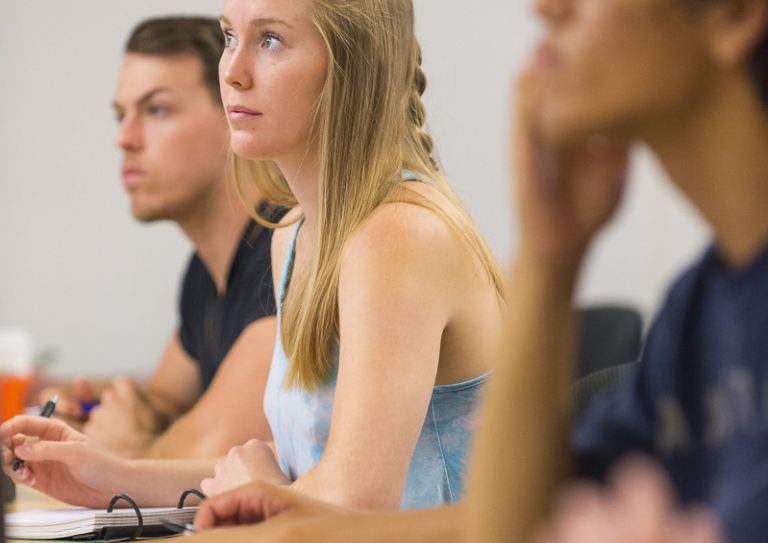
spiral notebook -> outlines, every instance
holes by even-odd
[[[192,522],[197,511],[197,506],[184,507],[185,498],[189,494],[205,497],[198,491],[190,489],[181,496],[178,507],[150,508],[139,508],[133,500],[124,495],[115,496],[106,510],[75,507],[60,509],[30,511],[9,513],[5,514],[5,537],[13,539],[48,540],[70,539],[78,540],[126,541],[146,537],[155,537],[172,534],[160,521],[168,519],[184,524]],[[129,508],[115,508],[116,504],[122,500],[129,504]]]

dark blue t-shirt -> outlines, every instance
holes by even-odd
[[[225,294],[220,296],[211,275],[198,255],[194,254],[191,259],[182,286],[179,307],[181,323],[179,333],[181,343],[187,353],[198,364],[203,392],[209,387],[223,361],[243,331],[254,321],[276,315],[271,266],[271,245],[272,231],[251,220],[246,227],[230,267]],[[262,203],[257,213],[277,223],[287,210],[276,208],[271,208]]]
[[[654,456],[666,469],[684,503],[706,503],[714,507],[723,520],[731,543],[763,543],[768,540],[768,249],[743,270],[731,271],[713,248],[675,284],[651,330],[636,374],[626,388],[595,406],[576,427],[574,442],[582,473],[601,479],[614,462],[626,454],[645,453]]]

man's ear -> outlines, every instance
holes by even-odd
[[[748,61],[752,53],[768,32],[768,0],[723,0],[705,8],[708,12],[705,16],[706,20],[708,39],[711,52],[715,61],[724,66],[735,66]]]

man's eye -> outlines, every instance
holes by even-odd
[[[148,113],[153,116],[167,114],[170,110],[168,107],[160,105],[152,105],[147,108]]]

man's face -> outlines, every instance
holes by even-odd
[[[686,10],[680,0],[535,0],[535,6],[546,23],[547,35],[538,52],[536,65],[543,84],[539,97],[541,129],[553,141],[582,140],[595,132],[626,139],[643,137],[690,107],[714,79],[706,49],[704,17],[696,15],[700,10]]]
[[[123,151],[122,182],[131,199],[132,214],[139,220],[146,222],[165,219],[183,221],[203,206],[222,181],[228,152],[229,136],[225,115],[220,105],[215,102],[204,82],[201,61],[193,55],[160,56],[129,53],[125,57],[120,73],[114,99],[114,108],[119,124],[116,144]]]

